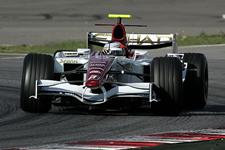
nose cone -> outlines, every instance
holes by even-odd
[[[99,80],[89,80],[85,83],[86,87],[92,88],[95,88],[100,87]]]
[[[106,77],[106,75],[110,69],[112,65],[113,61],[113,58],[111,58],[106,55],[101,54],[97,53],[93,53],[90,57],[87,71],[86,81],[85,86],[91,88],[96,88],[100,87],[103,83],[103,81]]]

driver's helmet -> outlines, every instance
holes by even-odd
[[[113,43],[108,43],[104,45],[102,52],[105,54],[107,54],[117,56],[124,56],[125,52],[123,48],[121,48],[121,43],[119,42],[111,42]]]

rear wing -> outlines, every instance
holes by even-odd
[[[128,43],[128,48],[133,49],[156,49],[161,48],[168,47],[172,46],[172,51],[175,53],[177,53],[176,34],[135,34],[131,33],[133,34],[126,34]],[[113,33],[99,33],[89,32],[87,36],[87,44],[88,48],[92,49],[92,45],[100,46],[102,47],[106,44],[110,42],[111,42],[112,34]]]

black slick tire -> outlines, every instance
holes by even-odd
[[[51,101],[48,96],[42,97],[40,97],[37,99],[30,98],[31,95],[32,97],[35,93],[35,84],[36,80],[43,79],[53,79],[54,63],[52,56],[48,55],[40,54],[27,54],[24,59],[22,76],[21,87],[20,103],[20,107],[25,111],[35,113],[43,113],[48,112],[51,108]]]
[[[153,105],[152,106],[153,110],[159,112],[157,113],[175,114],[179,113],[181,110],[183,103],[183,94],[182,73],[182,65],[179,59],[178,58],[170,57],[158,57],[154,58],[151,64],[151,74],[150,81],[157,85],[159,87],[159,91],[157,94],[157,98],[161,100],[160,102],[152,103]]]
[[[185,103],[186,103],[188,107],[197,108],[202,108],[206,105],[207,101],[208,91],[208,67],[207,60],[204,54],[198,53],[185,53],[184,56],[184,62],[187,62],[188,64],[187,72],[186,77],[184,84],[184,91]]]

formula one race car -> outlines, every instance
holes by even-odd
[[[119,107],[123,105],[139,107],[139,106],[146,105],[159,112],[164,111],[178,113],[186,106],[193,106],[199,108],[205,107],[208,93],[208,69],[206,57],[202,54],[198,53],[178,53],[176,45],[176,34],[127,34],[125,30],[125,26],[142,26],[140,25],[125,25],[121,23],[121,18],[130,18],[132,15],[114,14],[109,14],[109,18],[117,18],[118,22],[114,25],[110,24],[97,24],[103,26],[113,26],[112,33],[97,33],[89,32],[87,39],[87,48],[80,48],[76,50],[57,50],[53,56],[42,54],[29,54],[24,58],[21,88],[21,96],[20,101],[21,107],[24,111],[41,113],[49,111],[52,104],[57,105],[81,105],[89,107]],[[166,47],[172,46],[172,52],[163,57],[158,57],[152,58],[149,50]],[[103,47],[100,50],[97,46]]]

